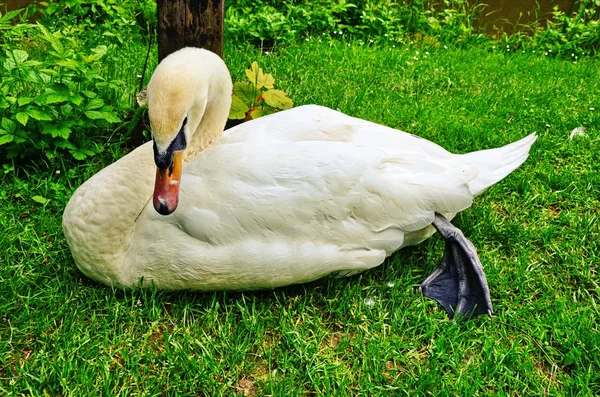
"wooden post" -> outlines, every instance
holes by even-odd
[[[223,57],[223,31],[224,9],[224,0],[157,0],[158,16],[158,50],[159,62],[171,53],[187,46],[205,48]]]

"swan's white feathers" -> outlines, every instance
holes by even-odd
[[[450,217],[470,206],[475,195],[501,179],[524,161],[535,138],[534,134],[502,148],[462,155],[453,155],[437,145],[409,134],[314,105],[299,107],[245,123],[221,134],[230,104],[231,81],[222,62],[205,51],[186,49],[171,55],[179,58],[162,65],[148,92],[149,106],[169,105],[149,112],[161,146],[166,147],[180,126],[182,115],[188,114],[188,159],[180,183],[179,208],[168,217],[157,214],[150,200],[154,172],[151,142],[145,145],[100,172],[76,191],[65,210],[62,226],[77,265],[88,276],[109,285],[122,286],[154,285],[166,289],[195,289],[202,290],[267,288],[311,281],[329,274],[350,275],[378,266],[390,254],[400,248],[418,243],[433,233],[432,222],[436,211]],[[179,71],[194,76],[173,103],[165,86],[174,78],[171,62],[193,59],[205,63],[203,68],[182,67]]]

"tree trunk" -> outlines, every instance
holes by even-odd
[[[158,12],[158,50],[159,62],[171,53],[188,46],[205,48],[223,57],[223,34],[224,0],[157,0]]]

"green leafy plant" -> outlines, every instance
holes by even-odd
[[[550,18],[546,21],[545,26],[536,22],[528,24],[519,25],[519,30],[511,35],[504,34],[501,40],[502,44],[514,49],[533,50],[538,50],[550,57],[561,57],[575,61],[584,55],[596,55],[600,47],[600,0],[583,0],[578,3],[578,8],[570,13],[566,13],[555,7]]]
[[[20,9],[18,10],[14,10],[10,11],[3,15],[0,12],[0,30],[7,30],[12,28],[13,27],[12,20],[18,16],[23,11]]]
[[[39,16],[39,22],[46,26],[62,31],[65,35],[78,36],[88,41],[97,41],[100,36],[104,42],[112,40],[123,43],[127,39],[131,40],[132,36],[139,40],[146,38],[149,34],[153,34],[156,27],[156,2],[152,0],[126,1],[112,0],[72,0],[52,1],[40,2],[36,9]]]
[[[529,24],[518,24],[516,33],[506,34],[498,39],[485,34],[481,19],[486,11],[486,3],[467,0],[442,0],[433,2],[425,0],[402,1],[394,0],[325,0],[318,2],[306,0],[232,0],[227,2],[225,21],[226,33],[231,41],[257,44],[264,48],[275,47],[277,43],[284,43],[314,36],[331,41],[342,39],[360,44],[388,42],[395,43],[422,42],[435,45],[444,44],[463,47],[473,44],[490,43],[490,48],[525,48],[544,51],[550,56],[562,56],[576,60],[578,56],[596,54],[600,46],[600,0],[582,0],[573,3],[574,11],[568,13],[555,8],[547,23],[539,19]]]
[[[289,98],[285,92],[274,88],[275,80],[271,74],[265,74],[262,69],[258,66],[257,62],[253,62],[250,68],[245,70],[248,81],[236,82],[233,90],[232,105],[229,116],[230,119],[238,120],[242,119],[246,121],[293,107],[293,101]]]
[[[384,41],[403,42],[408,38],[416,35],[438,37],[438,41],[467,43],[474,39],[479,40],[484,36],[478,33],[473,22],[482,10],[482,6],[471,6],[467,0],[446,0],[438,2],[432,2],[424,0],[402,1],[394,0],[326,0],[318,2],[306,0],[233,0],[228,3],[225,21],[226,33],[236,40],[258,44],[264,47],[270,47],[279,42],[285,42],[316,35],[332,38],[348,37],[366,42],[380,42]]]
[[[556,55],[566,55],[584,53],[591,55],[596,54],[600,46],[600,1],[596,0],[588,0],[581,2],[578,10],[570,15],[566,14],[555,7],[553,13],[553,17],[548,21],[546,29],[542,30],[535,38],[537,46],[549,50]]]
[[[59,32],[52,33],[42,25],[38,25],[35,30],[39,38],[49,47],[44,60],[32,59],[29,52],[22,49],[7,48],[0,55],[0,63],[2,67],[0,85],[0,153],[8,158],[38,157],[41,152],[46,158],[54,158],[59,152],[67,151],[74,158],[80,160],[99,152],[104,148],[94,133],[106,131],[109,126],[121,120],[113,106],[106,104],[119,96],[124,84],[117,80],[107,80],[100,73],[103,61],[109,50],[107,46],[101,45],[91,49],[86,55],[74,50]]]

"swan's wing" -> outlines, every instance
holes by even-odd
[[[276,142],[260,146],[247,142],[219,145],[204,152],[186,167],[181,184],[181,196],[179,213],[202,210],[214,214],[215,229],[210,232],[196,233],[199,238],[208,238],[217,244],[235,241],[249,236],[268,239],[276,235],[294,239],[310,240],[318,237],[341,246],[371,241],[378,232],[395,229],[402,233],[419,230],[432,223],[435,212],[454,213],[471,206],[472,196],[466,184],[473,178],[473,170],[461,168],[454,159],[426,158],[398,150],[392,156],[383,150],[337,142]],[[199,231],[192,216],[187,216],[183,223],[191,230]]]

